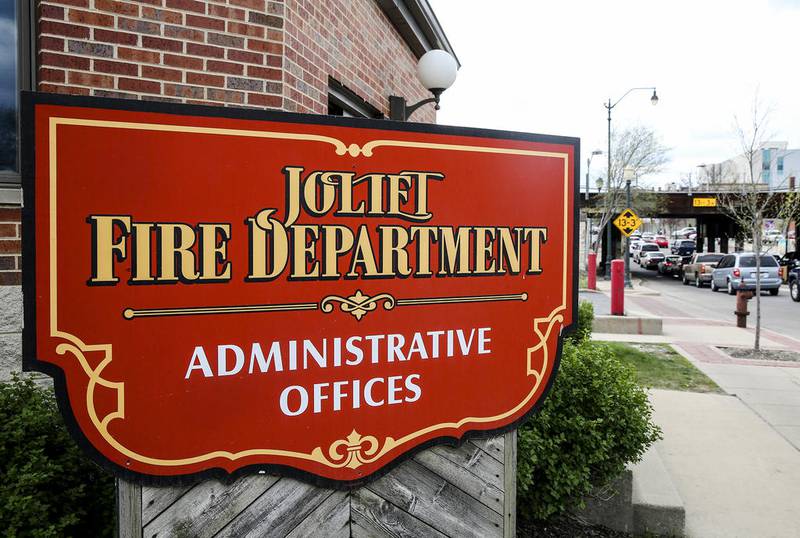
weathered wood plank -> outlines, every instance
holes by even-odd
[[[516,479],[517,463],[517,430],[513,430],[505,434],[504,447],[504,488],[506,502],[504,510],[503,538],[514,538],[516,535],[516,487],[517,483]]]
[[[146,486],[142,488],[142,524],[146,525],[185,494],[190,491],[193,486],[172,486],[154,487]]]
[[[390,473],[366,486],[371,491],[379,496],[389,500],[399,508],[418,518],[443,533],[454,536],[479,536],[484,537],[501,536],[503,520],[502,516],[413,460],[409,460],[396,468]]]
[[[486,482],[491,484],[502,491],[503,487],[503,463],[490,456],[486,452],[475,445],[467,442],[456,448],[444,445],[429,449],[440,455],[447,458],[455,463],[468,469]]]
[[[296,527],[327,498],[331,495],[331,490],[319,488],[290,478],[282,478],[265,494],[261,496],[240,513],[219,533],[219,537],[251,537],[284,536]]]
[[[142,538],[142,489],[140,485],[129,482],[123,479],[118,479],[116,483],[117,487],[117,495],[118,517],[117,524],[119,538]]]
[[[486,452],[502,464],[504,460],[504,439],[502,435],[485,439],[471,439],[470,442],[474,444]]]
[[[433,472],[501,515],[504,513],[503,502],[503,491],[472,472],[474,470],[480,473],[480,467],[474,463],[468,466],[454,462],[433,450],[427,450],[416,455],[415,460]],[[475,447],[474,452],[482,456],[486,460],[496,461]]]
[[[213,480],[203,482],[196,485],[189,494],[181,497],[146,526],[144,530],[144,538],[164,538],[176,536],[190,536],[194,538],[212,537],[243,510],[273,485],[279,479],[269,475],[253,475],[244,477],[229,484]]]
[[[420,537],[433,538],[447,538],[445,535],[408,513],[400,509],[391,503],[365,488],[361,488],[352,492],[351,499],[351,538],[416,538]]]
[[[350,534],[350,494],[342,491],[335,491],[326,499],[297,526],[288,534],[286,538],[303,538],[311,536],[317,536],[329,538],[348,538]]]

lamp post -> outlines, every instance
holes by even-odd
[[[626,236],[625,252],[624,255],[625,271],[624,286],[629,289],[632,288],[630,265],[630,237]],[[632,204],[631,189],[631,182],[635,174],[635,170],[631,167],[626,167],[623,172],[623,177],[626,184],[626,203],[628,208],[630,208]]]
[[[612,164],[611,141],[611,110],[615,107],[630,93],[637,90],[653,90],[650,100],[652,105],[658,104],[659,99],[657,95],[655,87],[635,87],[630,89],[612,104],[612,100],[609,98],[608,103],[603,105],[607,110],[608,132],[608,139],[607,158],[608,162],[607,177],[607,196],[611,196],[611,168]],[[610,223],[610,219],[606,225],[607,229],[606,240],[606,255],[604,261],[604,277],[607,281],[610,277],[611,242],[612,234]],[[610,206],[609,210],[613,212],[615,207]]]
[[[587,256],[591,248],[591,219],[589,216],[588,203],[590,192],[590,169],[592,158],[596,155],[601,155],[603,150],[594,150],[587,159],[587,164],[585,180],[586,184],[586,188],[585,199],[587,203],[586,218],[586,240],[585,251]],[[588,257],[587,259],[587,265],[588,263]]]
[[[441,94],[453,84],[457,75],[458,64],[454,57],[444,50],[436,49],[426,52],[419,60],[417,66],[417,77],[421,82],[434,96],[423,100],[409,106],[404,96],[389,96],[390,120],[407,121],[412,114],[423,105],[430,103],[435,103],[435,109],[440,110],[439,102]]]

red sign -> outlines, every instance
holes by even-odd
[[[124,474],[166,477],[244,469],[277,472],[289,468],[329,485],[354,485],[424,446],[512,428],[541,402],[558,368],[560,335],[572,324],[576,302],[575,209],[578,139],[381,121],[28,94],[24,224],[25,366],[52,374],[74,434],[99,459]]]

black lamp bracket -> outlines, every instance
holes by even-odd
[[[445,90],[441,89],[431,89],[433,97],[422,100],[412,105],[408,105],[405,97],[395,96],[389,96],[390,112],[389,116],[391,120],[400,121],[407,121],[412,114],[418,109],[424,105],[431,103],[435,103],[435,110],[441,109],[439,104],[441,93]]]

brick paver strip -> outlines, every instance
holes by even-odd
[[[721,364],[731,364],[751,366],[783,367],[788,368],[800,368],[800,363],[788,361],[757,360],[741,359],[733,358],[729,356],[723,351],[714,346],[692,342],[674,342],[678,346],[695,360],[706,363]]]

